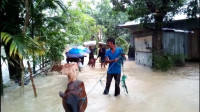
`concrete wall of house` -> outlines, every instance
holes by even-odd
[[[145,66],[152,67],[152,53],[150,52],[142,52],[139,51],[135,52],[135,60],[136,64],[142,65]]]
[[[152,53],[150,49],[148,48],[152,48],[152,35],[146,35],[148,36],[138,37],[140,38],[135,38],[135,60],[136,64],[147,66],[151,67],[152,65]]]
[[[151,52],[151,50],[147,48],[150,47],[152,48],[152,36],[150,35],[151,36],[146,36],[138,38],[135,38],[135,46],[138,46],[134,49],[137,51],[146,52]]]

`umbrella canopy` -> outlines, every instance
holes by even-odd
[[[71,48],[67,53],[66,56],[69,57],[77,58],[82,57],[86,54],[89,54],[90,52],[90,50],[88,48],[84,47],[73,47],[75,48]]]
[[[98,44],[106,45],[106,43],[104,42],[98,42]]]
[[[83,45],[86,47],[92,46],[96,46],[96,41],[86,41],[88,42],[84,42]]]
[[[102,48],[106,48],[107,44],[106,43],[101,41],[102,42],[98,42],[98,45],[102,44],[101,45],[104,47]]]

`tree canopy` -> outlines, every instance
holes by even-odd
[[[167,20],[165,21],[171,20],[171,16],[172,17],[176,14],[183,12],[187,13],[188,15],[188,17],[197,17],[197,0],[192,0],[188,2],[185,0],[133,0],[111,0],[112,3],[114,7],[113,6],[113,10],[117,11],[121,11],[128,12],[129,18],[130,20],[134,20],[140,18],[140,23],[144,25],[147,23],[154,23],[153,45],[153,50],[161,50],[162,48],[162,34],[161,30],[163,26],[163,21]],[[187,5],[187,10],[185,9],[181,9],[181,7],[188,3],[191,5]]]
[[[112,10],[112,5],[110,4],[110,0],[103,0],[96,5],[96,9],[92,11],[91,15],[94,17],[97,23],[98,24],[104,26],[105,30],[104,31],[104,37],[106,38],[111,37],[116,38],[123,34],[124,31],[122,30],[117,30],[116,26],[120,24],[124,24],[127,20],[128,22],[128,14],[125,12],[120,11],[116,11]]]

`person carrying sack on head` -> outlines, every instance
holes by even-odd
[[[119,58],[119,57],[123,56],[124,58],[124,53],[122,48],[118,47],[115,46],[115,40],[114,38],[110,38],[107,40],[107,44],[110,49],[106,50],[105,57],[106,57],[105,60],[106,63],[109,63],[109,66],[107,71],[107,75],[106,86],[104,91],[103,94],[106,95],[110,92],[109,91],[112,79],[114,76],[115,82],[115,91],[114,96],[116,96],[120,95],[120,87],[119,87],[121,75],[121,63],[119,62],[117,62]]]

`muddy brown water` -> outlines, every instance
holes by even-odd
[[[87,94],[88,94],[88,105],[85,112],[199,112],[199,65],[196,63],[187,63],[186,66],[179,68],[175,68],[167,72],[155,71],[147,67],[135,64],[135,61],[126,61],[124,68],[124,73],[127,77],[126,81],[128,89],[129,94],[127,96],[121,86],[121,95],[114,98],[114,79],[112,82],[109,95],[102,95],[106,80],[104,76],[102,79],[102,83],[97,83],[102,76],[106,74],[107,68],[101,68],[99,63],[97,61],[95,69],[85,65],[79,75],[78,79],[84,81]],[[65,91],[67,84],[67,76],[58,74],[57,72],[49,72],[47,76],[43,75],[34,78],[36,88],[38,97],[35,99],[31,83],[25,86],[25,90],[24,95],[20,95],[20,87],[11,81],[9,82],[12,86],[5,88],[5,95],[1,99],[1,112],[64,112],[61,99],[58,94],[59,91]]]

